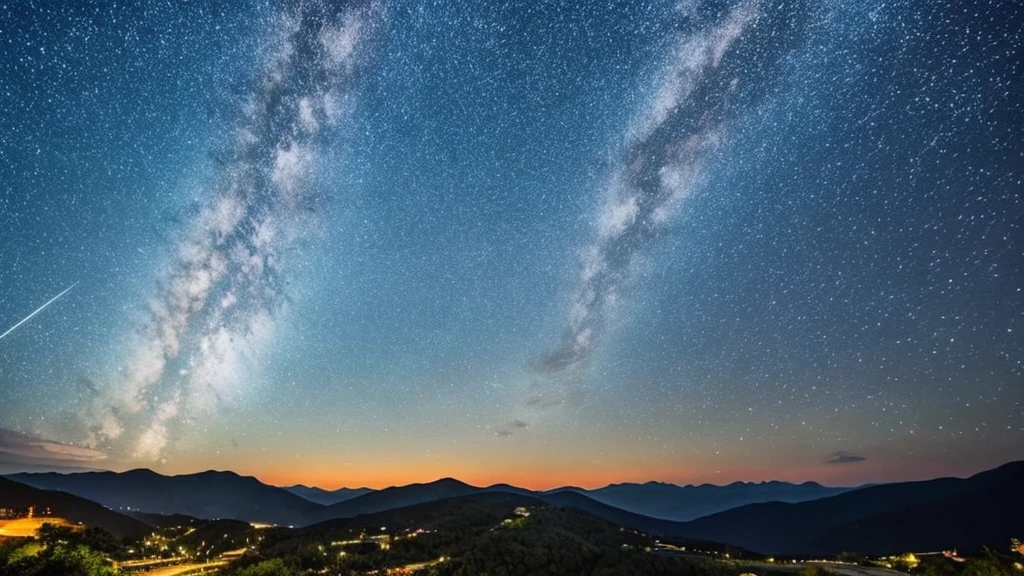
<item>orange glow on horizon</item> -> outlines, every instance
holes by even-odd
[[[814,481],[827,486],[843,486],[930,479],[945,476],[965,477],[1003,464],[991,458],[962,459],[953,463],[932,459],[904,460],[896,467],[890,459],[869,457],[864,461],[848,464],[826,464],[819,461],[784,460],[770,457],[760,460],[695,459],[674,465],[640,460],[607,461],[582,457],[576,460],[554,462],[531,455],[511,455],[499,460],[484,454],[477,456],[446,454],[427,457],[417,455],[366,457],[342,460],[331,454],[283,456],[279,454],[263,459],[245,453],[232,457],[193,453],[187,457],[154,467],[155,471],[168,475],[189,474],[207,470],[231,470],[242,475],[253,476],[267,484],[278,486],[301,484],[332,490],[344,487],[379,489],[416,483],[427,483],[450,477],[474,486],[484,487],[496,484],[508,484],[531,490],[545,490],[568,486],[592,489],[618,483],[640,483],[655,481],[677,484],[705,484],[726,485],[737,481],[756,482],[775,480],[796,483]],[[124,469],[143,467],[137,464],[114,467]]]
[[[797,483],[815,481],[827,486],[851,486],[875,482],[892,482],[927,479],[950,475],[965,477],[986,468],[957,471],[942,470],[931,466],[919,466],[912,470],[905,469],[895,476],[880,463],[872,466],[863,465],[859,470],[840,466],[815,464],[779,469],[752,466],[713,470],[703,466],[687,471],[662,466],[617,468],[539,467],[514,470],[469,466],[459,469],[440,463],[435,466],[407,466],[399,463],[381,464],[366,467],[348,466],[332,470],[299,466],[268,470],[237,471],[243,474],[255,476],[266,484],[281,486],[300,484],[319,487],[328,490],[365,487],[375,489],[419,483],[428,483],[444,478],[453,478],[474,486],[484,487],[496,484],[507,484],[531,490],[546,490],[569,486],[593,489],[619,483],[658,481],[680,485],[705,483],[723,485],[738,481],[755,482],[775,480]]]

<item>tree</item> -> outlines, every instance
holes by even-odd
[[[866,558],[862,555],[855,552],[845,551],[847,552],[842,552],[837,556],[837,560],[841,562],[857,564],[862,564],[866,562]]]
[[[8,565],[21,562],[24,558],[34,556],[40,547],[39,544],[28,538],[6,538],[0,540],[0,569]]]
[[[1006,559],[1001,557],[992,550],[987,547],[985,547],[983,556],[968,559],[961,574],[964,576],[1006,576],[1011,573]]]
[[[106,559],[102,553],[96,552],[83,545],[76,544],[72,545],[59,544],[47,548],[35,555],[25,555],[15,559],[3,567],[2,573],[8,576],[116,576],[118,573]]]
[[[266,560],[254,565],[234,570],[226,571],[225,574],[232,576],[299,576],[300,572],[286,565],[283,560],[279,558]]]
[[[78,534],[76,534],[77,538],[71,540],[85,545],[94,550],[110,555],[117,555],[122,553],[124,549],[123,543],[117,539],[109,532],[99,527],[91,527]]]
[[[37,539],[44,545],[48,547],[64,544],[78,540],[75,530],[67,526],[62,526],[57,524],[46,522],[41,525],[37,531]]]
[[[115,576],[117,572],[102,553],[94,551],[86,546],[78,544],[67,546],[62,545],[48,549],[39,556],[45,560],[42,568],[35,576]]]
[[[808,564],[802,569],[800,571],[798,576],[829,576],[827,571],[818,565]]]

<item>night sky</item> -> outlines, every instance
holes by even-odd
[[[915,2],[849,1],[454,2],[264,3],[209,2],[13,2],[0,6],[0,332],[0,471],[151,468],[167,474],[227,468],[271,482],[379,487],[451,476],[479,484],[506,482],[533,488],[654,480],[682,483],[777,479],[842,485],[972,473],[1024,455],[1024,5],[1015,0]]]

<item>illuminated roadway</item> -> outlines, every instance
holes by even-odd
[[[228,560],[218,560],[205,563],[189,564],[162,567],[151,571],[141,573],[145,576],[175,576],[182,575],[209,569],[219,568],[228,565]]]
[[[145,576],[175,576],[224,567],[231,561],[241,556],[246,548],[222,553],[217,559],[206,562],[166,565],[167,562],[172,562],[185,559],[177,558],[143,561],[134,561],[121,564],[121,568],[137,568],[152,564],[159,563],[165,565],[142,572],[136,573]]]

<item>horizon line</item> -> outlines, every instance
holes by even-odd
[[[870,482],[847,485],[828,485],[816,480],[807,480],[796,482],[776,479],[766,480],[736,480],[722,484],[717,484],[709,482],[681,484],[663,480],[629,481],[613,482],[589,488],[583,485],[571,484],[561,484],[548,488],[526,488],[510,482],[504,481],[481,485],[466,481],[453,476],[443,476],[428,480],[411,481],[403,484],[390,484],[382,487],[362,486],[342,486],[332,489],[299,481],[295,483],[276,483],[267,481],[255,474],[242,473],[235,470],[211,468],[192,472],[185,472],[172,474],[160,472],[148,467],[137,467],[120,470],[113,469],[51,470],[19,470],[0,474],[0,476],[10,476],[18,474],[53,474],[68,475],[98,473],[124,474],[139,471],[149,472],[164,477],[175,477],[192,476],[210,473],[221,473],[232,474],[244,478],[252,478],[267,486],[285,489],[295,487],[301,487],[332,492],[343,490],[367,490],[378,491],[415,485],[426,485],[448,480],[459,482],[473,488],[484,489],[502,485],[534,492],[547,492],[571,489],[592,491],[614,486],[656,484],[676,486],[681,488],[709,486],[722,488],[737,484],[756,485],[775,483],[795,485],[814,484],[827,488],[857,488],[870,485],[890,483],[891,482]]]
[[[52,473],[64,475],[108,472],[116,474],[123,474],[136,471],[143,471],[166,477],[192,476],[210,473],[224,473],[246,478],[252,478],[264,485],[282,489],[294,487],[302,487],[331,492],[343,490],[364,490],[379,491],[416,485],[426,485],[448,480],[455,481],[473,488],[484,489],[502,485],[534,492],[550,492],[562,490],[575,490],[594,491],[614,486],[656,484],[669,485],[682,488],[707,486],[722,488],[737,484],[756,485],[775,483],[794,485],[814,484],[827,488],[860,488],[874,485],[932,480],[942,478],[957,478],[964,479],[979,473],[1024,460],[1010,460],[1001,464],[984,468],[965,475],[940,475],[906,480],[865,482],[845,485],[828,485],[816,480],[806,480],[797,482],[784,480],[735,480],[721,485],[709,482],[681,484],[662,480],[631,481],[613,482],[592,487],[572,484],[561,484],[546,488],[526,488],[507,481],[479,485],[451,476],[442,476],[431,480],[413,481],[402,484],[391,484],[380,487],[374,487],[367,485],[352,487],[343,485],[333,489],[303,482],[287,483],[277,483],[268,481],[255,474],[247,474],[229,469],[210,469],[172,474],[159,472],[147,467],[126,468],[122,470],[106,469],[72,470],[22,470],[6,472],[0,476],[9,476],[17,474],[45,474]]]

